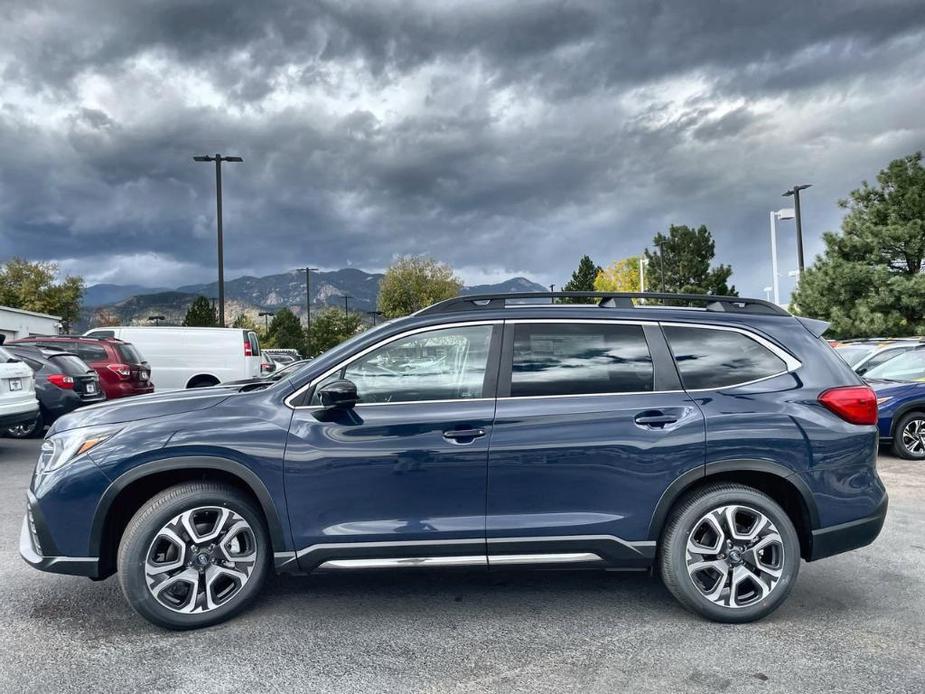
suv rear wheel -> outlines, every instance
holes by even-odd
[[[268,572],[270,546],[262,514],[244,494],[229,486],[211,482],[190,482],[167,489],[149,500],[130,521],[121,540],[118,557],[119,580],[123,593],[134,610],[154,624],[173,629],[197,628],[225,621],[245,608],[258,594]]]
[[[671,514],[661,540],[659,565],[664,583],[671,593],[688,609],[714,621],[738,623],[758,620],[773,612],[787,597],[797,577],[800,560],[800,546],[796,530],[786,513],[773,499],[753,488],[736,484],[715,484],[695,492],[678,504]]]

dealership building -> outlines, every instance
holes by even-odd
[[[61,317],[18,309],[0,306],[0,335],[8,340],[37,335],[58,335],[61,325]]]

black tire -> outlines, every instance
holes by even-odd
[[[4,432],[8,437],[19,439],[34,438],[38,438],[44,434],[44,418],[40,410],[35,419],[31,424],[26,424],[10,427]]]
[[[800,542],[794,526],[784,510],[769,496],[751,487],[730,483],[717,483],[698,490],[682,499],[671,512],[660,542],[658,564],[664,584],[679,602],[689,610],[713,621],[729,623],[744,623],[762,619],[779,607],[789,594],[798,575],[800,562]],[[774,543],[773,551],[781,550],[779,565],[780,576],[763,597],[755,596],[754,602],[743,601],[743,606],[729,606],[730,596],[726,595],[727,604],[718,604],[707,597],[695,584],[695,580],[688,572],[688,541],[693,533],[704,527],[701,521],[709,512],[728,506],[741,506],[764,515],[776,528],[781,541]],[[732,567],[732,556],[724,546],[722,561]],[[721,572],[716,571],[716,586],[720,586]],[[721,579],[726,582],[734,570],[730,567],[728,577]],[[754,568],[746,563],[740,565],[747,569]],[[699,558],[691,554],[692,564]],[[746,556],[737,552],[735,558]]]
[[[921,460],[925,459],[925,445],[920,445],[916,450],[911,450],[903,435],[907,427],[912,423],[916,421],[921,422],[920,426],[925,427],[925,412],[916,411],[907,413],[901,417],[895,427],[891,448],[894,454],[898,457],[908,460]]]
[[[259,594],[269,571],[271,547],[263,515],[250,498],[228,485],[206,481],[179,484],[158,494],[142,506],[128,524],[120,542],[117,563],[120,586],[131,607],[144,618],[156,625],[176,630],[193,629],[212,625],[228,620],[246,608]],[[227,601],[207,611],[195,613],[181,613],[165,606],[155,598],[147,584],[145,566],[153,542],[164,527],[180,514],[201,507],[227,508],[244,519],[250,527],[256,547],[256,560],[249,576],[243,584]]]

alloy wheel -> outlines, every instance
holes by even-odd
[[[700,594],[717,605],[732,608],[747,607],[767,597],[775,587],[783,574],[785,557],[783,541],[773,522],[763,513],[745,505],[725,505],[712,510],[695,523],[687,541],[686,550],[686,566],[689,577]]]
[[[252,527],[241,515],[228,508],[216,506],[202,506],[176,515],[159,530],[150,544],[145,560],[145,579],[148,589],[157,602],[169,609],[181,613],[204,613],[218,608],[232,600],[248,581],[257,563],[257,540]]]
[[[903,447],[913,456],[918,457],[925,455],[925,420],[917,418],[908,421],[903,428],[901,434],[901,439]]]

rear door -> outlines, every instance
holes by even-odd
[[[555,320],[508,320],[505,325],[498,401],[489,454],[487,532],[490,564],[577,563],[646,566],[653,557],[655,543],[648,538],[650,519],[661,495],[674,480],[686,473],[698,474],[704,463],[704,420],[699,410],[682,389],[662,335],[656,324],[597,320]]]

